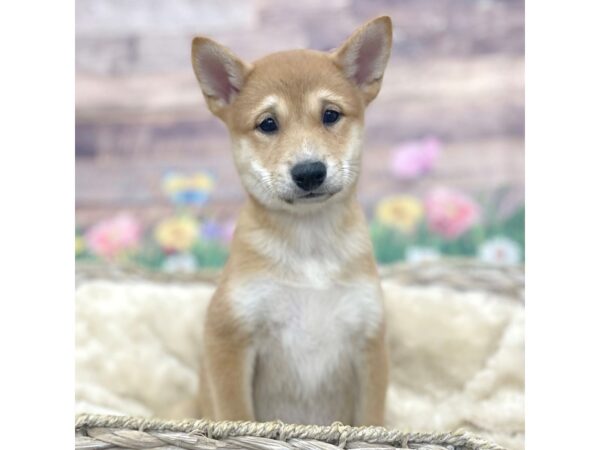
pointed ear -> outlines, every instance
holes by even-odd
[[[392,41],[392,24],[389,16],[381,16],[366,23],[359,28],[337,49],[333,53],[334,60],[348,78],[354,82],[362,92],[366,105],[377,96],[381,86],[383,74],[390,56]]]
[[[192,43],[192,65],[208,106],[212,113],[223,119],[223,115],[227,108],[233,101],[241,89],[251,68],[237,57],[227,48],[210,39],[203,37],[195,37]]]

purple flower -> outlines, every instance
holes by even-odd
[[[201,224],[201,231],[203,239],[211,241],[216,240],[221,240],[223,231],[221,226],[217,221],[208,220]]]
[[[232,240],[233,233],[235,226],[235,221],[228,220],[224,223],[220,223],[214,220],[208,220],[203,222],[201,226],[201,232],[203,239],[211,241],[220,241],[224,243],[228,243]]]

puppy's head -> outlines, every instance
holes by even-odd
[[[357,182],[361,155],[365,108],[378,94],[391,48],[392,30],[390,17],[379,17],[361,26],[337,49],[330,53],[305,50],[295,50],[271,54],[251,64],[242,61],[226,48],[206,37],[195,37],[192,47],[193,67],[210,110],[227,125],[232,139],[235,162],[243,184],[251,196],[268,208],[300,212],[318,208],[347,197]]]

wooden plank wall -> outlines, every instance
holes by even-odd
[[[149,224],[172,211],[159,186],[164,171],[208,169],[217,177],[217,188],[207,209],[221,219],[233,217],[245,197],[235,172],[224,127],[207,112],[189,64],[189,44],[194,34],[207,34],[230,46],[238,54],[251,60],[274,50],[303,47],[326,50],[335,47],[360,23],[379,14],[391,14],[395,27],[394,49],[382,91],[369,110],[360,197],[369,214],[378,199],[395,191],[422,194],[433,185],[450,185],[481,196],[508,185],[515,205],[522,201],[524,178],[524,6],[522,1],[477,0],[333,0],[329,1],[203,0],[77,0],[76,5],[76,204],[78,225],[85,226],[122,209],[132,211]],[[401,142],[429,135],[439,137],[445,148],[433,175],[415,183],[398,182],[388,171],[390,151]]]

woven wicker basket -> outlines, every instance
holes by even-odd
[[[252,422],[216,422],[205,420],[165,420],[122,416],[92,415],[84,414],[76,417],[76,449],[98,450],[119,449],[182,449],[213,450],[217,449],[280,450],[334,450],[338,448],[373,450],[404,449],[439,450],[493,449],[498,450],[503,448],[468,432],[434,433],[410,432],[386,429],[381,427],[349,427],[336,422],[330,426],[294,425],[277,422],[260,423]],[[382,278],[399,280],[406,285],[444,285],[454,289],[477,290],[501,294],[522,303],[523,299],[524,280],[522,267],[505,268],[485,265],[466,260],[442,261],[415,266],[402,264],[381,269]],[[134,279],[181,283],[202,281],[209,282],[216,280],[216,273],[201,273],[193,275],[171,275],[147,272],[131,267],[114,267],[78,264],[76,283],[99,278],[104,279]]]
[[[337,423],[327,426],[293,425],[276,422],[257,423],[253,422],[216,422],[205,420],[185,420],[175,421],[117,416],[81,415],[76,418],[76,450],[135,449],[177,449],[204,450],[227,449],[270,450],[334,450],[341,448],[367,450],[409,449],[432,450],[503,450],[503,448],[466,432],[442,433],[419,433],[390,430],[380,427],[351,427]]]

